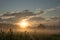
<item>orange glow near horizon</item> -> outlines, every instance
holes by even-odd
[[[29,25],[27,21],[26,20],[23,20],[17,24],[22,28],[27,28],[28,24]]]

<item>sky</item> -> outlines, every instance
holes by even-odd
[[[39,8],[43,9],[52,8],[58,6],[60,6],[60,0],[0,0],[0,12],[13,11],[22,11],[26,9],[29,10],[33,11],[35,9],[39,9]]]
[[[9,22],[16,21],[19,19],[19,16],[20,18],[25,18],[31,21],[31,20],[34,21],[34,24],[36,21],[40,21],[40,24],[42,20],[42,24],[44,21],[48,20],[48,21],[51,22],[50,25],[52,22],[54,23],[58,22],[56,20],[60,20],[60,0],[0,0],[0,15],[3,14],[2,16],[0,16],[0,22],[3,21],[5,22],[5,21],[9,21]],[[30,12],[27,12],[25,13],[23,12],[24,10],[29,10]],[[13,14],[10,14],[6,12],[9,12]],[[20,13],[19,12],[22,12],[23,14]],[[56,21],[56,22],[53,22],[53,21]],[[16,12],[18,12],[18,14]],[[50,21],[49,21],[50,18]],[[47,19],[45,20],[45,19]],[[33,13],[32,13],[33,12]],[[59,21],[58,21],[59,22]]]

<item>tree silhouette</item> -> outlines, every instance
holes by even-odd
[[[46,28],[45,25],[41,24],[39,24],[38,27],[39,28],[45,29]]]

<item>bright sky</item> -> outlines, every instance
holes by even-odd
[[[52,8],[60,6],[60,0],[0,0],[0,13],[6,12],[9,11],[7,12],[16,11],[22,11],[26,9],[32,11],[34,11],[34,9],[40,9],[38,8],[45,9]],[[56,16],[60,16],[60,9],[59,9],[55,11],[56,12],[52,14],[50,11],[50,14],[42,15],[45,16],[54,16],[52,15]]]

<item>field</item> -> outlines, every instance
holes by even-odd
[[[54,29],[53,31],[42,29],[33,29],[35,30],[31,29],[16,29],[18,30],[14,29],[15,30],[9,29],[9,31],[5,30],[7,31],[3,30],[0,30],[0,40],[60,40],[60,33],[57,33],[56,29],[54,33]],[[50,32],[50,33],[49,34],[49,32]]]

